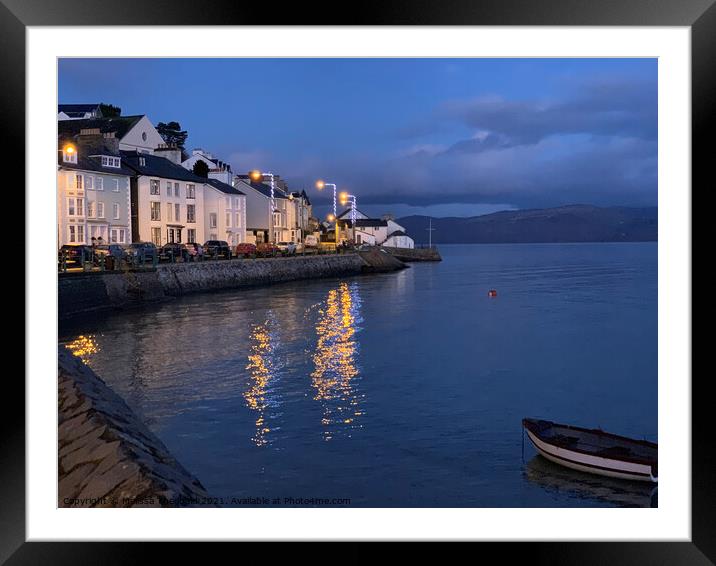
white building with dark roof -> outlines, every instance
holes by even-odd
[[[232,186],[215,179],[206,179],[204,186],[204,223],[206,234],[205,240],[224,240],[231,246],[246,242],[246,196],[243,192]]]
[[[77,135],[82,129],[98,129],[102,133],[113,133],[119,141],[119,150],[137,151],[145,153],[151,153],[159,146],[165,142],[152,123],[146,115],[135,115],[131,116],[121,116],[106,118],[96,118],[61,120],[57,123],[59,137],[69,137]]]
[[[99,103],[93,104],[58,104],[58,109],[57,120],[74,120],[81,119],[102,118],[103,116]]]
[[[132,241],[130,198],[130,177],[134,172],[126,167],[118,150],[118,141],[112,133],[101,134],[98,129],[86,129],[79,132],[77,136],[59,137],[58,144],[57,190],[58,244],[104,244],[111,243],[126,244]]]
[[[203,161],[207,166],[209,170],[209,178],[216,179],[231,186],[233,182],[233,173],[229,164],[217,158],[207,151],[200,148],[195,148],[192,151],[192,155],[182,162],[181,165],[192,172],[195,165],[198,161]]]
[[[133,241],[151,241],[158,246],[174,242],[192,242],[203,243],[206,239],[204,205],[204,184],[206,180],[195,175],[177,163],[179,150],[165,146],[157,149],[158,155],[133,151],[121,151],[123,161],[134,173],[130,180],[131,214]]]

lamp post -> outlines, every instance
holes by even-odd
[[[275,226],[274,213],[276,212],[275,201],[275,187],[274,174],[271,172],[263,172],[255,170],[250,173],[250,179],[256,182],[262,181],[265,176],[270,177],[270,190],[269,213],[269,224],[271,228],[269,238],[275,242]]]
[[[322,190],[325,186],[332,187],[333,191],[333,215],[335,219],[337,216],[337,189],[336,184],[332,183],[327,183],[321,180],[316,182],[316,186],[318,190]]]
[[[346,192],[342,192],[340,195],[340,200],[343,207],[350,200],[351,210],[350,214],[353,231],[353,239],[355,242],[355,226],[357,214],[357,203],[356,196],[349,194]]]

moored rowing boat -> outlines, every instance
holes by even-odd
[[[547,459],[566,467],[590,473],[611,477],[639,481],[658,482],[658,445],[645,440],[637,440],[605,432],[598,429],[589,429],[542,420],[526,418],[521,421],[531,441],[539,453]]]

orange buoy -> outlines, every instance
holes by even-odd
[[[492,289],[488,291],[488,296],[491,297],[496,297],[497,295],[497,291],[493,289]]]

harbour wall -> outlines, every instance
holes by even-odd
[[[110,388],[86,365],[61,345],[58,354],[58,507],[203,507],[216,505],[198,479],[188,472],[170,453],[166,447],[142,422],[120,397]]]
[[[404,262],[438,261],[443,261],[436,247],[428,248],[398,248],[383,246],[386,251],[394,257]]]
[[[194,263],[161,264],[155,269],[121,272],[96,272],[60,274],[58,280],[58,304],[59,318],[64,319],[83,314],[126,308],[159,302],[184,294],[256,286],[305,279],[332,277],[382,271],[391,271],[406,267],[400,261],[379,252],[337,254],[258,259],[240,259]]]

